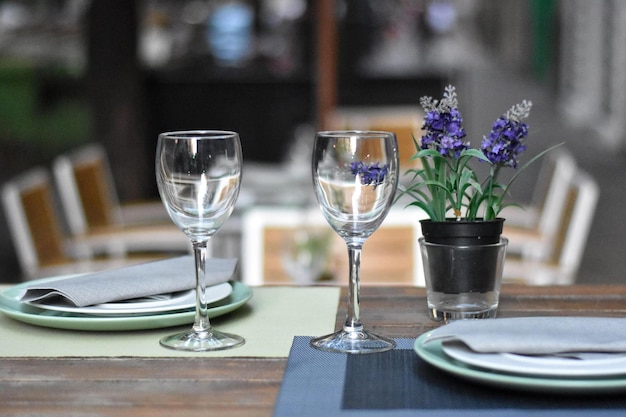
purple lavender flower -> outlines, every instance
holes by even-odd
[[[400,190],[415,200],[409,204],[424,209],[432,221],[444,221],[452,210],[457,219],[475,220],[482,214],[483,219],[488,220],[495,218],[504,206],[503,201],[508,194],[509,188],[519,173],[531,163],[546,153],[549,149],[541,153],[522,166],[518,172],[505,184],[497,182],[500,168],[505,166],[517,168],[518,164],[517,156],[527,148],[524,140],[528,134],[528,125],[522,121],[530,115],[532,102],[525,100],[513,106],[495,122],[489,135],[483,137],[480,149],[470,148],[469,143],[463,141],[466,135],[463,125],[463,119],[459,111],[455,87],[451,85],[445,87],[443,96],[439,101],[427,96],[420,97],[420,104],[425,114],[423,128],[424,132],[414,158],[420,161],[421,166],[407,171],[414,178],[409,186],[399,185]],[[471,163],[475,159],[490,163],[489,175],[482,180]]]
[[[520,121],[507,118],[506,116],[502,116],[494,122],[492,129],[489,135],[484,138],[481,144],[481,148],[487,159],[495,165],[504,166],[509,166],[513,168],[517,168],[518,164],[517,156],[528,147],[523,142],[528,133],[528,125]]]
[[[374,187],[382,184],[388,172],[388,164],[383,165],[385,166],[380,167],[378,162],[368,165],[361,161],[351,162],[351,170],[352,174],[356,176],[359,175],[361,180],[361,184],[366,185],[374,185]]]
[[[469,144],[462,141],[466,134],[462,125],[463,119],[457,108],[447,108],[444,110],[438,108],[429,111],[426,115],[422,129],[428,132],[422,137],[421,144],[421,149],[434,149],[444,156],[450,155],[458,159],[462,151],[469,148]]]

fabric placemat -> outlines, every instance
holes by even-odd
[[[319,351],[309,346],[310,337],[295,337],[273,417],[346,416],[379,416],[384,417],[425,416],[462,417],[557,416],[622,416],[626,411],[626,400],[623,395],[601,396],[575,396],[531,393],[495,388],[463,380],[432,367],[417,356],[413,349],[414,339],[396,339],[397,347],[392,351],[377,354],[357,355],[338,354]]]
[[[246,340],[246,344],[239,348],[215,352],[179,352],[161,347],[159,343],[160,337],[192,327],[191,325],[150,330],[110,332],[94,332],[66,330],[34,326],[14,320],[0,313],[0,357],[159,357],[198,356],[239,357],[251,356],[264,357],[287,357],[291,348],[293,337],[297,335],[310,334],[320,335],[333,332],[340,295],[340,287],[253,287],[253,297],[247,304],[232,313],[211,319],[212,325],[217,329],[242,335]]]

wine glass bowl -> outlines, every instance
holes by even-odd
[[[321,211],[330,225],[347,244],[349,261],[348,311],[345,323],[342,329],[330,335],[312,339],[311,346],[326,351],[349,353],[368,353],[386,351],[396,346],[393,340],[370,333],[364,329],[360,319],[359,295],[360,289],[360,263],[362,246],[383,222],[392,204],[397,187],[398,177],[398,160],[397,141],[395,135],[389,132],[359,131],[328,131],[317,133],[315,140],[312,163],[312,173],[315,192]]]
[[[180,131],[159,134],[156,156],[156,174],[158,191],[172,221],[190,238],[194,252],[196,276],[196,315],[193,327],[190,331],[165,337],[159,342],[165,347],[177,350],[196,351],[222,350],[242,345],[245,341],[242,337],[217,331],[211,327],[209,319],[205,293],[207,279],[206,262],[208,241],[223,225],[231,215],[239,193],[242,165],[242,154],[239,136],[236,132],[218,131]]]

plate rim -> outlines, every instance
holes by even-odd
[[[589,378],[578,378],[546,377],[511,374],[481,369],[455,360],[446,355],[441,348],[442,340],[428,340],[428,344],[424,343],[433,331],[429,331],[416,338],[414,345],[414,350],[418,356],[431,365],[441,370],[465,379],[493,386],[501,387],[505,386],[511,388],[527,391],[553,392],[563,394],[589,393],[600,392],[616,392],[626,390],[626,377],[618,378],[614,377],[604,378],[593,377]]]
[[[545,360],[543,364],[534,362],[532,357],[528,357],[526,363],[531,368],[525,368],[521,358],[517,363],[514,359],[520,355],[509,353],[476,353],[464,345],[460,344],[448,344],[444,339],[440,345],[443,353],[455,360],[471,366],[493,371],[502,372],[510,374],[549,377],[578,377],[576,378],[593,377],[626,376],[626,354],[616,354],[615,358],[601,360],[610,363],[600,364],[594,364],[597,366],[604,366],[604,371],[596,368],[591,371],[583,366],[572,366],[575,364],[570,364],[571,368],[553,366],[549,367]],[[510,366],[505,363],[495,362],[489,363],[489,358],[502,358],[503,361],[510,361]],[[541,361],[541,357],[537,357],[535,361]],[[584,361],[578,361],[577,364],[582,365]],[[620,368],[610,368],[618,364]],[[593,362],[586,365],[594,365]]]

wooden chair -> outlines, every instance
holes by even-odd
[[[90,144],[71,152],[58,156],[53,162],[53,173],[70,232],[75,235],[83,234],[90,229],[112,226],[171,222],[161,201],[155,201],[126,204],[120,204],[117,194],[107,155],[105,150],[100,144]]]
[[[331,276],[332,284],[347,285],[348,265],[346,244],[330,227],[318,208],[301,209],[297,208],[278,208],[265,207],[249,209],[243,216],[242,225],[242,280],[250,285],[283,284],[294,284],[294,279],[285,272],[282,259],[286,243],[295,231],[308,230],[327,237],[328,258],[325,272]],[[418,242],[421,233],[419,212],[399,209],[392,209],[381,226],[366,242],[363,248],[361,263],[361,281],[363,285],[425,285]],[[329,281],[320,281],[321,285]]]
[[[565,285],[574,284],[588,238],[590,228],[593,221],[599,195],[599,188],[597,184],[588,174],[578,171],[566,188],[565,204],[557,226],[554,247],[549,257],[540,259],[532,258],[523,258],[517,259],[510,257],[505,261],[504,277],[505,281],[520,281],[527,284],[536,285],[550,285],[554,284]]]
[[[11,236],[24,279],[31,279],[48,276],[90,272],[138,263],[154,259],[141,257],[129,258],[120,256],[108,259],[94,260],[94,251],[98,251],[97,242],[93,242],[86,238],[72,238],[67,236],[58,216],[50,176],[44,168],[35,168],[5,183],[1,192],[2,200]]]
[[[191,252],[191,246],[189,240],[171,221],[161,201],[148,202],[125,205],[119,203],[107,156],[103,147],[97,144],[90,144],[73,152],[58,156],[53,163],[53,172],[66,222],[71,235],[78,237],[88,235],[93,239],[98,239],[101,246],[107,246],[109,251],[117,251],[121,253],[165,251],[178,252]]]
[[[504,225],[503,235],[510,239],[507,253],[519,255],[526,260],[544,261],[551,258],[556,250],[556,238],[566,202],[569,186],[577,171],[577,167],[574,159],[568,152],[559,150],[548,155],[549,160],[541,175],[545,175],[547,186],[543,191],[539,191],[536,204],[523,221],[516,221],[513,211],[503,211],[500,216],[507,219]]]
[[[560,149],[556,149],[544,157],[540,167],[530,202],[523,207],[509,206],[504,208],[501,213],[501,217],[506,218],[508,225],[530,228],[538,227],[542,214],[545,214],[544,210],[549,201],[549,196],[554,196],[554,191],[562,188],[564,183],[568,181],[574,175],[576,168],[575,162],[571,154],[567,151]],[[554,201],[550,204],[556,204]]]

